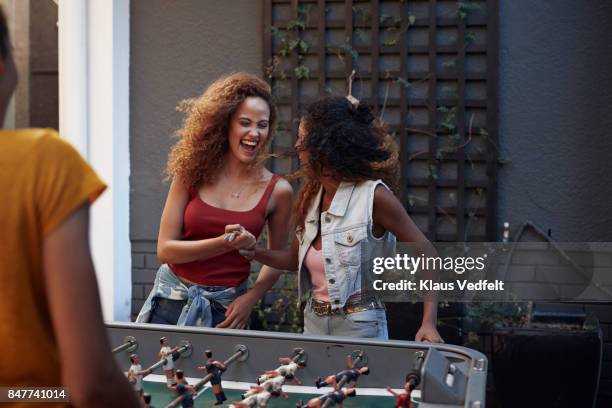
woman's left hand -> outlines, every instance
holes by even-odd
[[[236,298],[228,307],[225,314],[225,320],[217,325],[216,328],[222,328],[243,329],[247,326],[253,308],[257,302],[258,299],[254,299],[250,292],[248,292]]]
[[[417,333],[415,337],[415,341],[422,342],[440,343],[444,343],[444,341],[441,337],[437,330],[436,325],[432,324],[423,323]]]
[[[255,244],[252,248],[248,249],[241,249],[238,251],[240,255],[247,259],[247,260],[251,261],[254,259],[256,252],[256,246]]]

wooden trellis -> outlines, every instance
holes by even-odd
[[[421,0],[404,1],[400,0],[345,1],[329,0],[264,0],[264,69],[272,86],[279,111],[279,124],[272,149],[283,152],[295,142],[301,107],[317,97],[328,94],[346,95],[347,79],[354,68],[357,72],[352,95],[371,106],[384,120],[397,138],[401,153],[402,174],[400,198],[419,227],[434,241],[496,241],[496,180],[498,156],[497,139],[498,0],[469,1]],[[277,159],[274,164],[275,171],[282,173],[297,169],[297,159]]]

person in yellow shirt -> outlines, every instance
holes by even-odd
[[[43,404],[47,407],[139,407],[138,398],[116,364],[111,352],[103,322],[95,274],[90,254],[88,237],[89,205],[105,190],[105,185],[71,145],[59,138],[55,131],[48,129],[2,130],[0,134],[0,307],[0,338],[3,344],[0,366],[0,386],[15,389],[22,387],[67,387],[71,403]],[[0,120],[4,120],[6,109],[17,83],[17,74],[10,46],[6,21],[0,10]],[[16,404],[10,406],[33,406],[33,403]]]

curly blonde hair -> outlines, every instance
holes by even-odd
[[[200,97],[182,101],[178,109],[186,113],[182,126],[175,134],[181,139],[172,147],[167,164],[166,171],[168,178],[181,180],[187,188],[195,188],[202,184],[213,182],[222,164],[229,146],[228,139],[228,132],[232,115],[244,100],[249,97],[259,97],[265,100],[270,108],[269,131],[266,146],[259,151],[255,164],[261,164],[267,147],[272,137],[272,131],[276,118],[276,113],[272,100],[271,90],[268,83],[254,75],[240,72],[219,78],[211,84]]]

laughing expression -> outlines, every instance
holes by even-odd
[[[247,97],[238,107],[230,119],[229,138],[229,145],[231,154],[242,163],[251,163],[256,157],[259,151],[265,146],[268,139],[269,129],[270,108],[264,99],[257,97]]]

